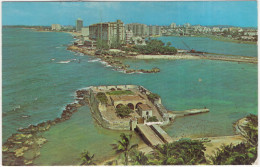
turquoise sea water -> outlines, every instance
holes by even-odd
[[[93,61],[94,57],[77,54],[66,50],[66,45],[73,41],[71,34],[50,32],[37,32],[25,29],[13,29],[3,28],[3,66],[2,71],[3,93],[3,116],[2,120],[3,134],[3,142],[20,127],[24,127],[54,118],[60,115],[67,103],[73,102],[76,90],[93,85],[104,85],[131,84],[142,85],[153,92],[159,94],[165,107],[170,110],[181,110],[206,107],[210,109],[209,113],[177,119],[172,125],[166,127],[165,129],[172,137],[187,136],[206,136],[233,135],[232,123],[250,113],[257,114],[257,65],[240,63],[203,60],[137,60],[131,60],[125,61],[134,68],[144,68],[159,67],[162,72],[154,74],[126,74],[115,71],[97,61]],[[95,124],[88,107],[82,107],[79,112],[75,113],[70,120],[59,124],[53,127],[47,132],[43,134],[49,141],[41,149],[41,155],[36,161],[36,165],[78,165],[80,152],[86,149],[95,154],[98,160],[115,155],[110,146],[119,136],[119,132],[104,129]],[[233,48],[229,48],[232,52],[224,54],[234,54],[233,50],[244,48],[243,54],[252,49],[244,44],[238,44]],[[80,63],[73,61],[61,64],[57,62],[80,58]],[[142,142],[138,137],[134,137],[136,142]],[[21,117],[28,114],[29,118]],[[168,38],[162,38],[166,43]]]
[[[257,57],[257,45],[255,44],[243,44],[228,42],[219,41],[204,37],[158,37],[158,39],[159,39],[165,42],[165,43],[170,42],[172,43],[172,46],[176,47],[176,48],[189,50],[190,49],[194,49],[198,51],[213,53],[224,54],[235,55],[244,56],[248,56]],[[186,44],[187,46],[184,45]]]

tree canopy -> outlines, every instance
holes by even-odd
[[[174,47],[169,46],[172,44],[169,41],[165,47],[165,43],[160,40],[156,39],[149,39],[146,41],[146,45],[137,45],[131,48],[124,48],[125,51],[128,51],[137,52],[141,54],[152,54],[157,55],[161,54],[165,55],[167,54],[172,55],[177,53],[177,49]]]
[[[108,99],[107,98],[106,94],[102,92],[98,92],[96,96],[99,101],[103,104],[107,104]]]
[[[232,143],[229,145],[223,145],[219,148],[217,150],[214,155],[210,157],[210,158],[214,165],[250,165],[255,162],[256,158],[257,158],[258,138],[258,117],[255,115],[250,114],[250,115],[246,117],[247,121],[248,121],[244,129],[246,132],[246,134],[242,134],[245,138],[248,141],[239,144],[237,145],[233,145]]]
[[[122,117],[120,118],[124,118],[130,116],[130,114],[134,112],[134,111],[127,106],[126,105],[123,105],[119,106],[117,109],[116,107],[116,112],[117,116]]]
[[[81,161],[82,161],[81,165],[95,165],[94,161],[93,163],[94,155],[95,154],[91,155],[90,152],[86,151],[84,151],[82,152],[80,158],[81,156]]]
[[[150,164],[155,165],[193,165],[202,163],[206,162],[205,156],[204,154],[205,148],[204,144],[200,141],[187,139],[181,139],[178,141],[174,142],[156,146],[154,153],[154,157],[151,161],[150,159]]]

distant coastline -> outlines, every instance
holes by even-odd
[[[209,38],[213,40],[225,42],[237,43],[244,44],[252,44],[257,45],[257,41],[247,41],[239,40],[231,39],[226,37],[214,35],[209,35],[203,34],[205,35],[196,34],[198,35],[183,36],[173,35],[168,36],[171,37],[200,37]]]

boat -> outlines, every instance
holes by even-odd
[[[57,62],[62,64],[66,63],[69,63],[71,61],[69,60],[67,61],[63,61]]]
[[[27,118],[31,116],[28,115],[27,115],[20,116],[23,118]]]

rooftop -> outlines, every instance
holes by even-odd
[[[152,110],[152,109],[149,105],[145,104],[138,104],[138,107],[142,109],[143,111],[146,110]]]

